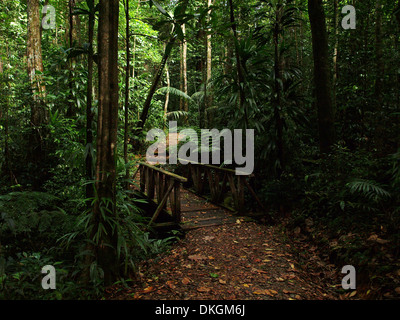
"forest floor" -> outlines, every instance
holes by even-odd
[[[219,216],[213,220],[221,222],[186,230],[185,237],[178,241],[166,252],[155,259],[142,262],[139,266],[138,278],[128,288],[119,285],[108,288],[106,299],[127,300],[135,299],[166,300],[273,300],[327,300],[346,299],[352,296],[350,292],[339,294],[337,289],[341,289],[341,280],[343,276],[338,268],[320,259],[316,247],[307,244],[294,242],[279,231],[279,226],[268,226],[237,216],[232,221],[232,214],[226,212],[228,218],[224,222]],[[200,201],[197,196],[191,194],[187,201]],[[199,208],[198,213],[207,213]],[[193,224],[193,212],[190,212]],[[214,221],[209,217],[206,221]]]

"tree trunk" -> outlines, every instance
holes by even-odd
[[[164,129],[165,129],[167,120],[167,115],[169,102],[170,92],[169,94],[170,82],[170,76],[169,71],[168,64],[167,62],[165,67],[166,75],[166,79],[168,91],[167,90],[165,101],[164,108],[163,121],[164,125]]]
[[[181,43],[181,79],[180,90],[186,94],[188,94],[187,70],[187,42],[185,37]],[[180,101],[180,110],[183,111],[188,111],[188,102],[185,98],[184,100],[181,96]],[[186,31],[185,24],[183,24],[182,27],[182,31],[184,35],[184,37],[186,36]],[[185,121],[187,124],[187,117],[185,117]]]
[[[0,176],[8,177],[7,178],[11,184],[12,182],[12,176],[13,176],[10,165],[9,140],[9,95],[10,89],[8,76],[6,75],[3,79],[3,71],[4,73],[3,65],[3,61],[0,55],[0,85],[4,83],[4,87],[0,86],[0,92],[1,95],[0,100],[0,104],[5,108],[0,110],[0,120],[4,119],[3,123],[4,129],[4,163],[2,167],[0,172]]]
[[[333,96],[332,107],[335,112],[337,108],[336,104],[336,90],[338,74],[338,67],[337,63],[338,51],[338,39],[339,41],[338,34],[338,25],[339,15],[338,4],[338,0],[334,0],[333,7],[334,5],[333,22],[334,41],[333,60],[333,77],[332,86]]]
[[[155,76],[144,104],[143,108],[138,125],[138,129],[136,130],[135,135],[138,135],[143,129],[148,116],[148,114],[153,96],[156,90],[163,72],[164,68],[169,57],[176,39],[176,35],[172,35],[164,51],[163,57],[159,67]],[[186,7],[189,1],[184,0],[185,7],[183,11],[184,12],[186,11]]]
[[[181,41],[180,46],[180,91],[184,92],[182,91],[184,90],[183,83],[183,41]],[[184,106],[183,108],[184,103],[184,99],[181,97],[180,96],[179,105],[179,110],[182,111],[184,110]],[[165,47],[164,45],[164,49],[165,51]]]
[[[383,59],[382,40],[382,5],[381,0],[377,0],[375,10],[376,19],[375,24],[375,54],[376,62],[375,91],[375,95],[378,105],[379,109],[382,105],[382,99],[383,81],[385,70]]]
[[[182,63],[183,91],[186,95],[188,94],[188,90],[187,69],[187,46],[186,33],[186,29],[185,24],[182,25],[182,29],[184,36],[184,38],[182,44]],[[188,112],[188,102],[185,98],[183,101],[183,110],[187,112]],[[187,124],[188,119],[185,115],[185,123]]]
[[[69,30],[68,34],[69,40],[69,47],[72,48],[77,44],[79,45],[79,16],[73,14],[76,6],[76,0],[68,0],[69,16]],[[73,77],[73,73],[76,63],[76,58],[70,58],[68,64],[69,62],[69,89],[68,108],[66,114],[67,117],[71,118],[76,114],[74,98],[73,91],[74,86]]]
[[[44,166],[45,152],[44,140],[45,132],[43,126],[47,121],[47,114],[44,103],[45,95],[45,86],[43,83],[41,74],[43,70],[41,40],[40,36],[41,24],[39,10],[39,0],[27,0],[27,7],[28,20],[27,31],[27,70],[31,86],[33,99],[31,105],[31,119],[30,152],[31,166],[33,181],[32,180],[33,189],[38,190],[41,186],[45,179],[47,174]]]
[[[398,27],[397,29],[398,31],[396,39],[395,38],[397,48],[399,48],[399,44],[400,24],[400,1],[399,1],[396,7],[396,14],[395,14]],[[398,71],[397,76],[397,100],[396,98],[398,107],[400,107],[400,74]],[[398,61],[398,67],[400,70],[400,66]]]
[[[247,112],[245,104],[245,93],[243,88],[244,84],[244,78],[241,63],[238,45],[238,40],[237,29],[234,16],[234,10],[232,0],[229,0],[230,18],[231,26],[233,33],[235,44],[235,52],[237,68],[238,84],[237,82],[239,93],[239,109],[244,111],[245,123],[246,127],[248,127],[248,123]]]
[[[314,77],[316,96],[316,101],[318,116],[320,147],[320,153],[328,153],[335,141],[334,118],[333,107],[332,107],[330,67],[328,49],[328,41],[325,16],[322,0],[308,0],[308,10],[311,27],[314,65]]]
[[[126,185],[126,189],[129,189],[129,184],[128,179],[129,181],[128,154],[128,144],[129,122],[129,90],[130,68],[130,33],[129,26],[130,28],[129,4],[129,0],[124,1],[125,7],[126,29],[126,63],[125,86],[125,99],[124,122],[125,120],[124,127],[124,159],[126,170],[125,179],[127,180]]]
[[[279,166],[277,169],[277,173],[279,179],[284,169],[285,163],[284,159],[283,132],[283,120],[281,115],[282,109],[282,89],[281,84],[283,80],[282,80],[281,59],[279,51],[279,23],[280,25],[279,16],[279,12],[280,11],[276,10],[275,24],[273,33],[274,49],[274,72],[275,76],[274,87],[275,94],[274,109],[274,115],[276,128],[277,146],[277,155],[279,162]]]
[[[170,55],[172,48],[172,47],[175,42],[175,37],[171,37],[169,43],[168,43],[164,52],[162,60],[155,76],[144,104],[143,108],[138,125],[138,129],[136,131],[136,135],[140,133],[143,129],[146,121],[151,104],[152,99],[159,83],[162,74],[167,61]]]
[[[96,191],[97,197],[94,205],[93,224],[91,239],[95,239],[96,235],[101,234],[96,242],[95,254],[98,264],[103,270],[105,284],[109,285],[119,277],[117,247],[118,234],[114,222],[110,219],[116,216],[116,174],[118,107],[118,26],[119,0],[100,0],[98,39],[99,67],[99,92],[98,113],[97,146],[96,177]]]
[[[209,27],[207,31],[206,42],[206,53],[207,57],[206,62],[206,84],[207,86],[211,79],[212,69],[212,52],[211,33],[210,35],[211,30]],[[205,90],[206,94],[205,100],[206,104],[205,110],[206,110],[208,125],[210,127],[212,126],[211,123],[213,117],[211,113],[213,112],[209,109],[212,107],[212,94],[210,94],[207,89],[206,92]],[[208,24],[210,21],[212,1],[213,0],[207,0],[207,6],[210,11],[209,10],[208,17]]]
[[[34,103],[32,107],[32,116],[31,118],[33,125],[40,125],[44,123],[46,119],[46,114],[42,105],[42,103],[45,97],[45,87],[42,81],[42,76],[36,72],[43,73],[42,51],[41,46],[40,30],[41,26],[39,10],[39,0],[27,0],[28,19],[27,34],[28,35],[27,42],[27,67],[28,75],[30,80]]]
[[[88,31],[89,35],[88,70],[87,94],[86,117],[86,145],[87,151],[85,167],[86,169],[86,178],[89,182],[93,180],[93,162],[92,151],[94,147],[93,144],[93,130],[92,126],[94,115],[92,108],[93,100],[93,51],[94,29],[95,22],[94,1],[93,3],[93,8],[90,8],[89,21],[89,29]],[[86,198],[89,199],[93,198],[94,194],[94,186],[90,183],[86,185]],[[88,201],[88,207],[90,204],[91,200]]]

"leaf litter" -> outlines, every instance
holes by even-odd
[[[115,287],[106,298],[110,299],[125,300],[131,299],[172,300],[205,299],[210,300],[268,300],[272,299],[287,300],[328,300],[339,299],[337,285],[340,281],[340,270],[328,270],[330,266],[317,258],[315,251],[309,250],[307,254],[312,255],[310,262],[303,266],[296,263],[296,255],[292,248],[282,240],[278,231],[273,227],[250,222],[214,226],[190,230],[183,239],[173,245],[169,252],[162,254],[157,261],[144,261],[139,266],[141,277],[134,281],[130,288]]]

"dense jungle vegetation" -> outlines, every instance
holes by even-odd
[[[266,210],[262,210],[246,193],[248,211],[256,213],[259,223],[278,225],[285,237],[314,244],[323,258],[336,266],[353,265],[357,268],[358,282],[364,298],[391,299],[400,297],[400,148],[400,1],[388,0],[248,0],[99,0],[1,0],[0,8],[0,299],[95,299],[103,297],[105,287],[117,283],[127,284],[137,276],[139,261],[156,258],[178,238],[175,232],[164,238],[156,238],[145,227],[148,221],[139,208],[143,200],[132,195],[131,179],[137,163],[143,160],[149,143],[145,136],[150,129],[159,128],[168,133],[170,120],[177,121],[179,129],[254,129],[255,165],[251,184]],[[57,270],[57,290],[43,290],[41,267],[52,264]],[[350,9],[341,11],[347,5],[353,5],[355,15]]]

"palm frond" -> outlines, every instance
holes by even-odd
[[[176,88],[172,87],[163,87],[159,89],[158,88],[157,93],[169,93],[182,98],[186,100],[192,101],[192,98],[188,95],[182,91]]]
[[[376,181],[360,179],[358,179],[348,183],[346,186],[349,188],[350,192],[354,194],[357,193],[361,195],[370,200],[377,202],[387,198],[391,198],[391,194],[387,191],[378,183]]]
[[[186,111],[182,111],[178,110],[179,111],[172,111],[167,113],[166,115],[168,119],[177,120],[181,118],[182,117],[186,117],[190,114]]]

